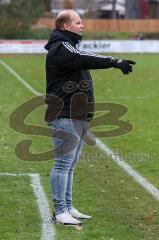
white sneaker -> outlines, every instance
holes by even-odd
[[[91,216],[80,213],[77,209],[73,208],[72,208],[68,211],[69,213],[73,218],[82,219],[90,219],[93,217]]]
[[[55,215],[54,213],[53,218],[54,219],[52,219],[55,224],[71,225],[80,225],[81,223],[81,222],[74,218],[67,212],[64,213]]]

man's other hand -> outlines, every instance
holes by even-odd
[[[124,74],[130,74],[128,73],[132,72],[132,65],[134,65],[137,63],[131,60],[127,60],[119,59],[121,60],[115,59],[114,62],[113,67],[116,68],[120,69],[123,73]]]

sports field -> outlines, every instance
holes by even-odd
[[[30,151],[33,155],[45,153],[51,149],[51,139],[46,136],[39,136],[15,131],[9,124],[10,115],[22,105],[35,96],[32,90],[45,94],[45,55],[1,55],[0,70],[0,151],[0,173],[12,173],[16,175],[0,175],[0,240],[49,240],[53,239],[62,240],[159,240],[159,198],[157,200],[130,176],[109,157],[97,147],[85,146],[84,150],[75,172],[74,183],[74,206],[82,212],[92,215],[93,219],[83,223],[83,229],[78,230],[74,228],[61,226],[45,227],[44,220],[48,210],[44,202],[40,204],[37,200],[34,193],[38,188],[35,182],[30,182],[34,175],[17,175],[21,174],[39,174],[43,189],[46,194],[52,214],[53,209],[51,197],[49,174],[54,160],[39,161],[40,157],[34,157],[34,161],[23,160],[18,157],[15,152],[16,145],[24,140],[32,140]],[[129,111],[120,118],[132,125],[134,129],[126,134],[114,137],[104,137],[99,139],[131,167],[159,190],[159,143],[158,139],[159,123],[159,102],[158,98],[159,86],[159,54],[134,54],[118,55],[123,58],[131,59],[137,62],[133,74],[126,76],[116,69],[91,71],[94,81],[96,103],[115,103],[125,106]],[[47,127],[43,120],[45,106],[41,106],[27,116],[25,123],[30,125]],[[106,132],[115,128],[113,125],[103,125],[92,129],[98,132],[102,130]],[[20,124],[21,115],[15,115],[13,126]],[[30,90],[25,86],[23,81],[31,86]],[[50,236],[46,234],[48,228],[52,232]],[[40,216],[39,208],[43,207],[43,212]],[[38,196],[42,197],[41,190]]]

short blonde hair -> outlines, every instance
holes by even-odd
[[[56,29],[60,29],[58,30],[62,29],[65,23],[70,23],[72,21],[71,18],[71,12],[75,12],[76,11],[69,9],[71,10],[64,10],[60,12],[57,16],[55,21],[55,25]]]

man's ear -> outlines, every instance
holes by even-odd
[[[64,23],[63,27],[64,27],[65,30],[69,30],[69,24],[68,23]]]

